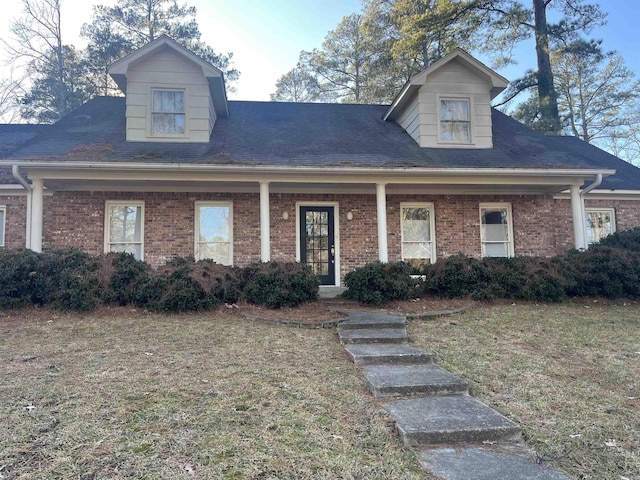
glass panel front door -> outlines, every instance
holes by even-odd
[[[300,211],[300,244],[301,262],[309,266],[318,277],[322,285],[335,285],[335,252],[334,229],[334,207],[323,207],[301,206]]]

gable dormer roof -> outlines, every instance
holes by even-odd
[[[109,66],[108,72],[114,80],[122,92],[126,94],[127,88],[127,74],[131,68],[159,52],[166,49],[169,49],[183,56],[201,68],[203,74],[207,79],[216,114],[219,116],[229,116],[223,72],[168,36],[164,34],[141,48],[118,60]]]
[[[440,69],[445,65],[455,60],[460,62],[480,76],[485,78],[491,86],[490,93],[491,100],[499,94],[508,86],[508,80],[478,60],[461,48],[456,48],[451,52],[435,62],[411,78],[404,86],[385,113],[383,117],[384,120],[395,120],[397,115],[404,110],[405,105],[412,100],[419,90],[428,80],[429,76]]]

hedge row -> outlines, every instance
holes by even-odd
[[[344,296],[366,303],[380,304],[390,301],[417,297],[424,293],[444,298],[455,298],[468,297],[480,300],[488,300],[500,298],[552,302],[560,301],[567,297],[588,296],[640,299],[640,227],[611,235],[585,251],[572,250],[563,255],[551,258],[527,257],[477,259],[461,255],[456,255],[427,266],[418,271],[402,262],[384,264],[376,262],[357,269],[345,276],[345,283],[348,289]],[[420,278],[412,278],[411,273],[418,273]]]
[[[100,305],[133,305],[153,311],[179,312],[211,309],[223,303],[234,303],[242,299],[273,308],[296,305],[317,299],[319,287],[317,278],[307,267],[300,264],[271,262],[255,264],[242,268],[220,265],[208,260],[196,261],[192,258],[175,258],[157,270],[125,253],[112,253],[94,257],[77,249],[38,253],[28,250],[8,250],[0,253],[0,308],[11,308],[29,305],[49,306],[65,310],[88,311]]]

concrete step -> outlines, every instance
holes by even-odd
[[[405,316],[392,315],[384,313],[372,312],[348,312],[350,318],[338,325],[338,330],[372,329],[393,328],[404,328],[407,323]]]
[[[437,448],[418,451],[418,460],[424,469],[429,471],[439,477],[449,480],[515,480],[570,480],[566,475],[540,464],[535,461],[535,453],[523,447],[500,444],[497,449],[481,448]]]
[[[422,397],[391,402],[384,405],[396,423],[396,428],[405,446],[415,447],[440,444],[463,443],[481,443],[485,441],[508,441],[520,439],[520,429],[516,424],[494,410],[471,397],[467,395],[450,395],[444,396]]]
[[[342,344],[370,344],[374,343],[393,344],[406,344],[408,341],[408,336],[405,328],[398,329],[385,328],[383,329],[349,330],[345,330],[339,331],[339,339]]]
[[[418,364],[424,365],[433,363],[431,354],[423,350],[406,345],[390,344],[353,344],[349,345],[345,345],[345,349],[355,364],[361,365],[393,364],[397,365]]]
[[[446,395],[466,393],[468,387],[467,383],[458,377],[435,365],[409,365],[405,366],[391,365],[364,366],[364,373],[373,394],[377,397],[421,395]]]

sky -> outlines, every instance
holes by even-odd
[[[236,92],[228,94],[230,99],[268,101],[270,94],[274,92],[276,80],[296,65],[300,51],[319,48],[327,32],[335,28],[344,16],[361,10],[361,0],[180,0],[180,4],[185,3],[198,9],[196,19],[202,33],[202,39],[218,53],[233,53],[233,64],[241,73],[239,81],[235,84]],[[595,30],[590,36],[603,39],[603,47],[607,50],[617,50],[624,58],[628,68],[640,75],[640,36],[635,24],[640,13],[640,3],[635,0],[609,0],[599,2],[608,15],[608,26]],[[78,34],[82,25],[90,22],[93,4],[114,5],[116,0],[62,0],[63,41],[82,49],[84,45]],[[507,78],[515,79],[527,69],[535,67],[535,52],[532,44],[519,46],[515,56],[521,60],[515,65],[497,71]],[[0,0],[3,13],[0,19],[0,39],[10,39],[9,27],[11,19],[21,15],[21,2],[17,0]],[[0,65],[0,79],[9,77],[11,66],[4,60]],[[476,52],[469,51],[483,61],[490,62]]]

